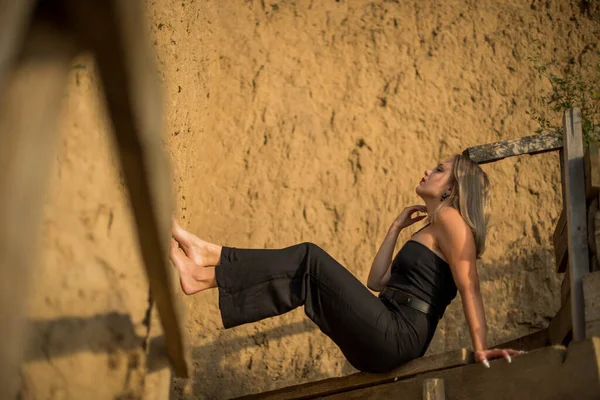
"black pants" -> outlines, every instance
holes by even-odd
[[[376,297],[346,269],[319,247],[311,243],[305,243],[278,250],[252,250],[223,247],[220,265],[216,267],[216,277],[219,293],[219,305],[224,326],[228,328],[282,314],[303,305],[307,316],[318,325],[321,330],[337,344],[347,359],[356,369],[369,372],[382,372],[390,370],[410,360],[423,355],[435,331],[438,319],[404,305],[395,305],[384,297]]]

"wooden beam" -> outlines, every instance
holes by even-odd
[[[564,153],[564,148],[559,149],[559,161],[560,169],[561,191],[561,195],[563,211],[564,211],[564,207],[566,203],[566,195],[565,184]],[[566,216],[565,214],[565,218],[566,220]]]
[[[51,169],[57,138],[56,123],[67,80],[70,64],[76,48],[60,28],[49,21],[36,17],[34,26],[27,31],[19,57],[13,69],[0,68],[0,72],[8,74],[3,90],[0,94],[0,323],[0,398],[14,399],[19,382],[19,372],[25,333],[25,311],[32,271],[32,263],[38,240],[48,173]],[[0,13],[0,19],[5,21],[7,15]],[[9,2],[8,11],[14,2]],[[2,51],[7,50],[2,43]]]
[[[561,149],[563,145],[562,136],[559,131],[545,134],[529,136],[517,139],[514,139],[471,147],[466,149],[463,153],[464,156],[480,164],[497,161],[508,157],[526,154],[532,155]]]
[[[600,252],[600,212],[597,212],[594,217],[594,240],[597,253]],[[598,261],[600,258],[596,253],[596,259],[591,261],[590,270],[592,272],[600,270],[600,266]]]
[[[423,400],[445,400],[445,396],[444,381],[443,379],[431,378],[433,379],[427,379],[423,381],[423,397],[422,395]]]
[[[553,236],[553,241],[555,257],[556,269],[557,273],[562,273],[566,271],[568,263],[568,256],[567,250],[568,246],[567,229],[567,221],[566,212],[564,208],[563,208],[559,217]]]
[[[411,377],[418,374],[466,365],[473,362],[473,353],[465,349],[460,349],[454,351],[415,359],[388,373],[374,374],[361,372],[347,376],[327,379],[319,381],[306,383],[272,391],[241,397],[237,399],[297,400],[311,398],[350,391],[369,386],[384,384]]]
[[[570,293],[570,280],[569,271],[568,268],[564,274],[563,279],[563,280],[561,284],[561,305],[566,303],[567,300]]]
[[[145,12],[140,0],[67,0],[72,22],[82,41],[95,55],[103,85],[106,99],[115,134],[122,167],[124,172],[136,223],[138,237],[152,295],[160,315],[170,362],[177,377],[189,377],[189,353],[187,347],[182,311],[175,295],[168,255],[172,209],[169,167],[161,143],[161,131],[162,127],[160,94],[154,68],[154,56],[150,50],[144,19]]]
[[[423,382],[428,379],[444,379],[446,398],[457,400],[483,399],[490,400],[521,399],[564,399],[595,400],[600,398],[599,366],[600,352],[600,337],[572,343],[567,350],[561,346],[548,347],[514,357],[511,364],[502,359],[492,361],[489,369],[479,364],[474,364],[416,376],[412,379],[401,380],[391,383],[323,397],[326,400],[368,399],[372,400],[395,399],[421,399]]]
[[[600,144],[597,142],[591,142],[587,148],[584,155],[585,177],[585,185],[586,199],[589,201],[593,199],[597,199],[600,192]]]
[[[584,305],[582,285],[582,277],[589,272],[589,264],[587,242],[586,211],[583,138],[580,109],[575,108],[565,112],[563,121],[564,129],[564,156],[565,174],[566,202],[565,206],[567,217],[568,247],[568,257],[571,287],[570,293],[572,313],[573,340],[582,340],[585,336],[585,326]]]
[[[583,277],[583,288],[585,304],[586,335],[586,338],[591,338],[592,336],[596,336],[600,337],[600,271],[588,274]]]
[[[597,256],[596,235],[596,219],[598,212],[598,198],[597,196],[589,202],[587,209],[587,237],[588,247],[592,256]]]
[[[494,345],[492,348],[509,348],[519,350],[529,351],[545,347],[551,344],[547,328],[540,330],[518,338],[505,342]]]
[[[569,293],[565,302],[564,302],[555,316],[551,321],[548,327],[548,336],[551,344],[555,345],[564,343],[572,329],[572,317],[571,298]]]

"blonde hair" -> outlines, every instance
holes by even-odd
[[[453,168],[450,183],[452,186],[452,192],[438,207],[429,218],[430,222],[434,223],[438,212],[442,207],[449,206],[457,209],[470,228],[474,236],[476,248],[476,257],[480,259],[485,250],[486,243],[487,227],[489,219],[489,179],[487,175],[478,164],[467,158],[461,155],[455,155]]]

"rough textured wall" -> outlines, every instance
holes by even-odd
[[[221,244],[243,247],[280,247],[307,240],[319,244],[364,282],[371,262],[389,225],[404,206],[419,201],[414,191],[425,169],[468,146],[532,134],[536,126],[524,112],[539,102],[539,92],[548,85],[535,75],[523,44],[526,32],[542,38],[542,55],[578,57],[587,44],[596,43],[600,29],[588,16],[584,1],[493,1],[409,2],[348,0],[332,1],[146,1],[165,99],[164,145],[172,158],[175,216],[202,238]],[[92,59],[82,57],[72,72],[61,123],[62,145],[53,168],[43,235],[43,247],[31,302],[32,338],[24,371],[24,394],[31,398],[83,398],[140,397],[144,392],[147,288],[114,153],[111,147]],[[479,266],[491,344],[542,329],[559,307],[559,281],[554,272],[550,237],[560,211],[560,184],[557,154],[508,159],[485,167],[492,181],[493,222],[486,253]],[[181,298],[186,306],[195,377],[188,382],[176,381],[173,398],[225,398],[353,372],[336,347],[298,310],[284,316],[224,331],[219,317],[216,290]],[[430,347],[430,354],[470,345],[458,298],[449,308]]]

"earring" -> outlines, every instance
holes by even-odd
[[[450,195],[446,193],[445,193],[441,196],[441,200],[442,202],[446,200]]]

